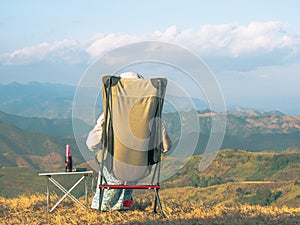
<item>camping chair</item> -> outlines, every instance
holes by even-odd
[[[103,149],[101,158],[100,171],[101,175],[99,189],[100,187],[99,211],[101,211],[104,189],[147,189],[155,191],[154,207],[153,211],[156,213],[157,204],[163,217],[164,215],[158,192],[160,188],[159,180],[162,142],[161,127],[161,115],[167,83],[167,78],[150,78],[146,79],[130,78],[122,78],[118,76],[110,75],[104,75],[102,78],[102,89],[103,109],[105,121],[103,136]],[[123,182],[137,182],[150,174],[153,166],[153,173],[152,177],[147,184],[142,184],[130,185],[126,184],[118,185],[112,185],[105,183],[105,178],[102,174],[104,165],[115,178]]]

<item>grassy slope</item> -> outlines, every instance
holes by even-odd
[[[240,150],[227,149],[219,152],[215,159],[206,170],[202,171],[198,170],[201,159],[201,155],[192,157],[188,164],[183,168],[176,175],[172,177],[168,183],[173,186],[209,186],[213,184],[217,184],[229,182],[252,181],[294,181],[300,179],[300,153],[294,152],[289,153],[255,152],[251,152]]]
[[[226,150],[220,152],[213,163],[203,173],[197,170],[201,156],[194,157],[176,176],[162,184],[161,197],[166,215],[166,220],[152,213],[151,201],[154,196],[152,192],[134,191],[135,211],[98,213],[92,210],[82,211],[67,200],[62,203],[54,213],[47,216],[45,212],[46,198],[44,194],[34,194],[21,196],[17,198],[0,198],[0,224],[112,224],[297,224],[300,220],[300,199],[299,166],[299,153],[254,153],[242,151]],[[21,174],[17,168],[1,168],[0,173],[1,191],[5,192],[25,188],[30,193],[37,191],[45,192],[45,182],[38,174],[38,170],[22,169]],[[195,187],[194,182],[198,179],[213,182],[216,177],[224,178],[219,184]],[[17,179],[19,187],[2,189],[7,185],[12,186]],[[5,179],[5,186],[3,182],[6,175],[11,179]],[[277,193],[281,193],[279,197],[274,197]],[[74,193],[80,197],[82,193]],[[269,206],[261,206],[267,203]],[[58,197],[52,196],[53,200]]]
[[[293,206],[300,203],[299,183],[300,179],[300,153],[257,153],[227,149],[227,150],[220,151],[213,163],[205,171],[198,171],[199,163],[202,156],[195,156],[175,175],[168,181],[162,183],[162,187],[166,189],[173,187],[195,187],[195,189],[204,193],[202,200],[207,199],[207,204],[230,201],[233,202],[252,204],[257,203],[264,205],[262,201],[270,195],[270,203],[274,202],[276,204]],[[37,174],[42,171],[25,168],[6,167],[0,169],[0,196],[8,197],[12,198],[23,193],[30,194],[38,192],[43,193],[46,189],[46,183],[44,179]],[[80,191],[74,190],[76,194],[80,195]],[[268,189],[271,193],[267,193]]]
[[[267,207],[258,206],[242,205],[233,206],[229,207],[223,204],[219,204],[214,206],[207,206],[200,200],[190,199],[194,192],[189,188],[179,188],[172,190],[165,190],[161,191],[161,196],[163,203],[163,207],[167,218],[163,218],[158,214],[153,214],[150,199],[154,196],[144,192],[135,194],[135,201],[134,210],[120,212],[116,211],[98,213],[97,211],[89,209],[88,211],[82,210],[73,205],[68,201],[64,201],[52,214],[46,215],[45,208],[46,197],[43,195],[38,195],[24,196],[13,199],[0,198],[0,224],[88,224],[92,225],[97,224],[189,224],[203,224],[207,225],[216,224],[262,224],[266,225],[271,224],[298,224],[300,217],[300,208],[276,207],[271,206]]]

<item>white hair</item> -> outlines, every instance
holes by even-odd
[[[143,78],[143,76],[137,73],[133,72],[123,72],[125,73],[121,73],[120,76],[120,77],[125,78]]]

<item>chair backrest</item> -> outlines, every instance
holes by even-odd
[[[103,108],[105,120],[105,129],[103,137],[103,142],[106,153],[108,157],[106,164],[115,178],[124,181],[137,181],[147,176],[151,171],[151,165],[160,161],[161,147],[161,121],[160,121],[162,109],[167,83],[167,78],[150,78],[146,79],[130,78],[122,78],[118,76],[110,75],[104,75],[102,78],[102,86]]]

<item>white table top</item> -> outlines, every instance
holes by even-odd
[[[39,176],[45,176],[60,175],[69,175],[84,174],[91,174],[94,172],[92,171],[81,171],[79,172],[51,172],[39,173]]]

